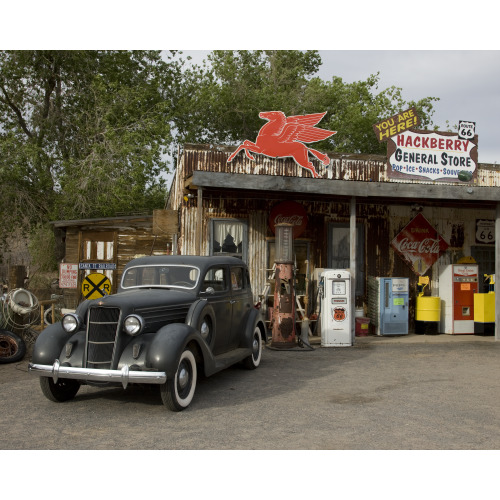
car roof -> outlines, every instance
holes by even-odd
[[[183,255],[163,255],[159,256],[149,256],[136,258],[129,262],[125,267],[126,268],[138,266],[161,265],[188,265],[197,267],[203,269],[216,265],[236,265],[246,267],[245,263],[240,259],[236,257],[224,256],[205,256]]]

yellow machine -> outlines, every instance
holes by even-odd
[[[495,279],[495,274],[489,275],[485,274],[484,277],[489,283],[489,291],[486,293],[478,293],[474,294],[474,334],[481,335],[494,335],[495,331],[495,293],[494,289]]]
[[[417,286],[416,310],[415,325],[415,334],[438,334],[441,311],[441,302],[440,297],[428,296],[424,296],[424,288],[429,285],[429,276],[420,276]]]

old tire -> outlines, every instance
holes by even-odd
[[[5,364],[15,362],[22,360],[26,353],[26,345],[23,339],[9,330],[0,329],[0,364]]]
[[[64,402],[73,399],[77,393],[80,387],[80,382],[72,379],[60,379],[55,383],[51,377],[40,377],[40,386],[45,397],[51,401],[56,402]]]
[[[190,349],[185,349],[182,353],[179,360],[177,369],[174,377],[169,380],[164,384],[160,386],[160,391],[163,404],[168,407],[171,411],[181,411],[188,407],[192,400],[195,392],[197,379],[197,369],[195,357],[193,353]]]
[[[262,337],[261,333],[260,328],[256,325],[254,329],[252,340],[252,354],[243,360],[243,365],[248,369],[254,369],[258,367],[260,363],[262,355]]]

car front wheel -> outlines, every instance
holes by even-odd
[[[260,363],[262,354],[262,338],[260,329],[257,325],[255,327],[252,339],[252,353],[246,358],[243,361],[244,366],[248,369],[254,369],[258,367]]]
[[[196,361],[193,353],[190,349],[186,349],[181,354],[175,376],[160,387],[161,396],[163,404],[173,411],[181,411],[188,407],[192,400],[195,392],[197,379],[197,370]]]
[[[72,379],[60,379],[55,383],[51,377],[40,377],[40,384],[42,391],[46,398],[54,402],[64,402],[74,398],[80,387],[80,382]]]

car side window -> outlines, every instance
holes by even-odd
[[[239,267],[234,267],[232,268],[231,269],[231,284],[232,290],[242,290],[244,287],[244,276],[243,269]]]
[[[222,267],[216,267],[209,269],[204,278],[202,286],[201,291],[206,291],[210,286],[216,292],[226,291],[228,282],[226,269]]]

